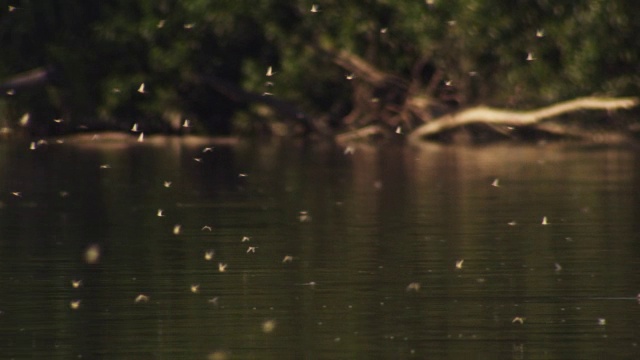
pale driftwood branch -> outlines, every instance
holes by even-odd
[[[377,125],[371,125],[353,130],[343,133],[336,135],[336,143],[343,144],[368,138],[372,136],[381,134],[385,134],[385,130],[381,126]]]
[[[474,123],[484,123],[492,125],[525,126],[529,126],[560,115],[580,110],[606,110],[625,109],[634,107],[638,105],[638,98],[608,98],[586,97],[556,104],[536,110],[528,111],[513,111],[484,107],[476,107],[454,114],[450,114],[436,119],[417,128],[409,135],[409,142],[417,142],[421,138],[434,135],[453,128]]]
[[[11,90],[20,90],[33,87],[40,86],[49,81],[54,71],[52,67],[42,67],[40,68],[33,69],[26,72],[15,75],[10,78],[0,82],[0,92],[3,92]]]

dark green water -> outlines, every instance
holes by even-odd
[[[640,292],[640,158],[634,150],[561,146],[462,148],[431,146],[419,150],[394,146],[355,146],[351,155],[339,147],[274,143],[219,146],[202,153],[209,140],[150,139],[144,143],[92,142],[54,143],[29,151],[29,144],[0,144],[0,359],[13,359],[603,359],[629,359],[640,357],[640,306],[635,296]],[[100,249],[97,263],[87,263],[84,253],[94,244]],[[214,250],[213,260],[204,260],[207,250]],[[71,280],[82,280],[82,286],[74,288]],[[219,272],[219,263],[227,264],[226,272]],[[142,293],[149,301],[134,301]],[[69,304],[80,299],[77,310]]]

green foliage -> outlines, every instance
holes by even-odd
[[[232,128],[228,119],[243,105],[233,103],[212,89],[203,78],[212,75],[240,85],[247,91],[272,93],[315,114],[331,112],[343,114],[351,107],[353,83],[345,80],[346,72],[319,51],[318,47],[345,50],[362,58],[383,71],[426,83],[430,74],[416,73],[416,66],[425,63],[442,72],[444,80],[451,81],[467,104],[482,102],[497,105],[527,105],[550,102],[587,94],[629,95],[638,94],[640,67],[640,22],[636,21],[640,6],[633,1],[582,0],[571,2],[520,0],[513,1],[483,0],[362,0],[355,2],[332,0],[263,0],[151,0],[94,2],[75,0],[52,0],[43,2],[16,0],[12,3],[0,2],[0,41],[4,50],[0,62],[0,78],[38,67],[54,64],[61,70],[63,79],[53,92],[48,90],[59,113],[69,113],[80,123],[90,118],[115,119],[121,122],[142,121],[157,129],[167,128],[168,113],[197,120],[210,132],[229,132]],[[16,97],[23,107],[38,99]],[[268,78],[265,73],[270,65],[277,74]],[[146,94],[135,91],[145,82]],[[318,12],[311,12],[312,5],[317,5]]]

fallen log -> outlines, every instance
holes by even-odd
[[[379,135],[384,136],[386,133],[385,129],[381,126],[377,125],[371,125],[360,128],[336,135],[335,139],[337,143],[343,145],[355,141],[368,138]]]
[[[513,111],[482,106],[468,109],[454,114],[448,114],[418,127],[408,136],[409,142],[416,143],[426,137],[430,137],[454,128],[470,124],[486,124],[490,126],[503,125],[516,127],[535,126],[544,121],[564,114],[582,110],[605,110],[628,109],[638,105],[638,98],[610,98],[584,97],[548,106],[540,109],[529,111]],[[562,133],[561,126],[556,124],[554,129],[557,134]],[[576,132],[567,130],[568,135]]]

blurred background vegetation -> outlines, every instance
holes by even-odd
[[[381,120],[391,122],[378,108],[406,103],[408,93],[443,111],[479,104],[518,108],[528,108],[584,95],[635,96],[640,91],[640,3],[633,0],[581,0],[566,2],[547,0],[428,0],[424,1],[384,0],[339,1],[335,0],[117,0],[101,1],[67,0],[2,0],[0,12],[0,82],[38,68],[47,80],[34,86],[4,86],[0,95],[0,126],[8,129],[27,124],[28,132],[46,135],[88,129],[128,129],[136,122],[144,131],[181,132],[187,118],[193,131],[215,134],[272,131],[339,130]],[[374,76],[383,74],[382,86]],[[282,101],[279,114],[274,101]],[[28,124],[22,116],[30,113]],[[144,82],[144,92],[137,91]]]

